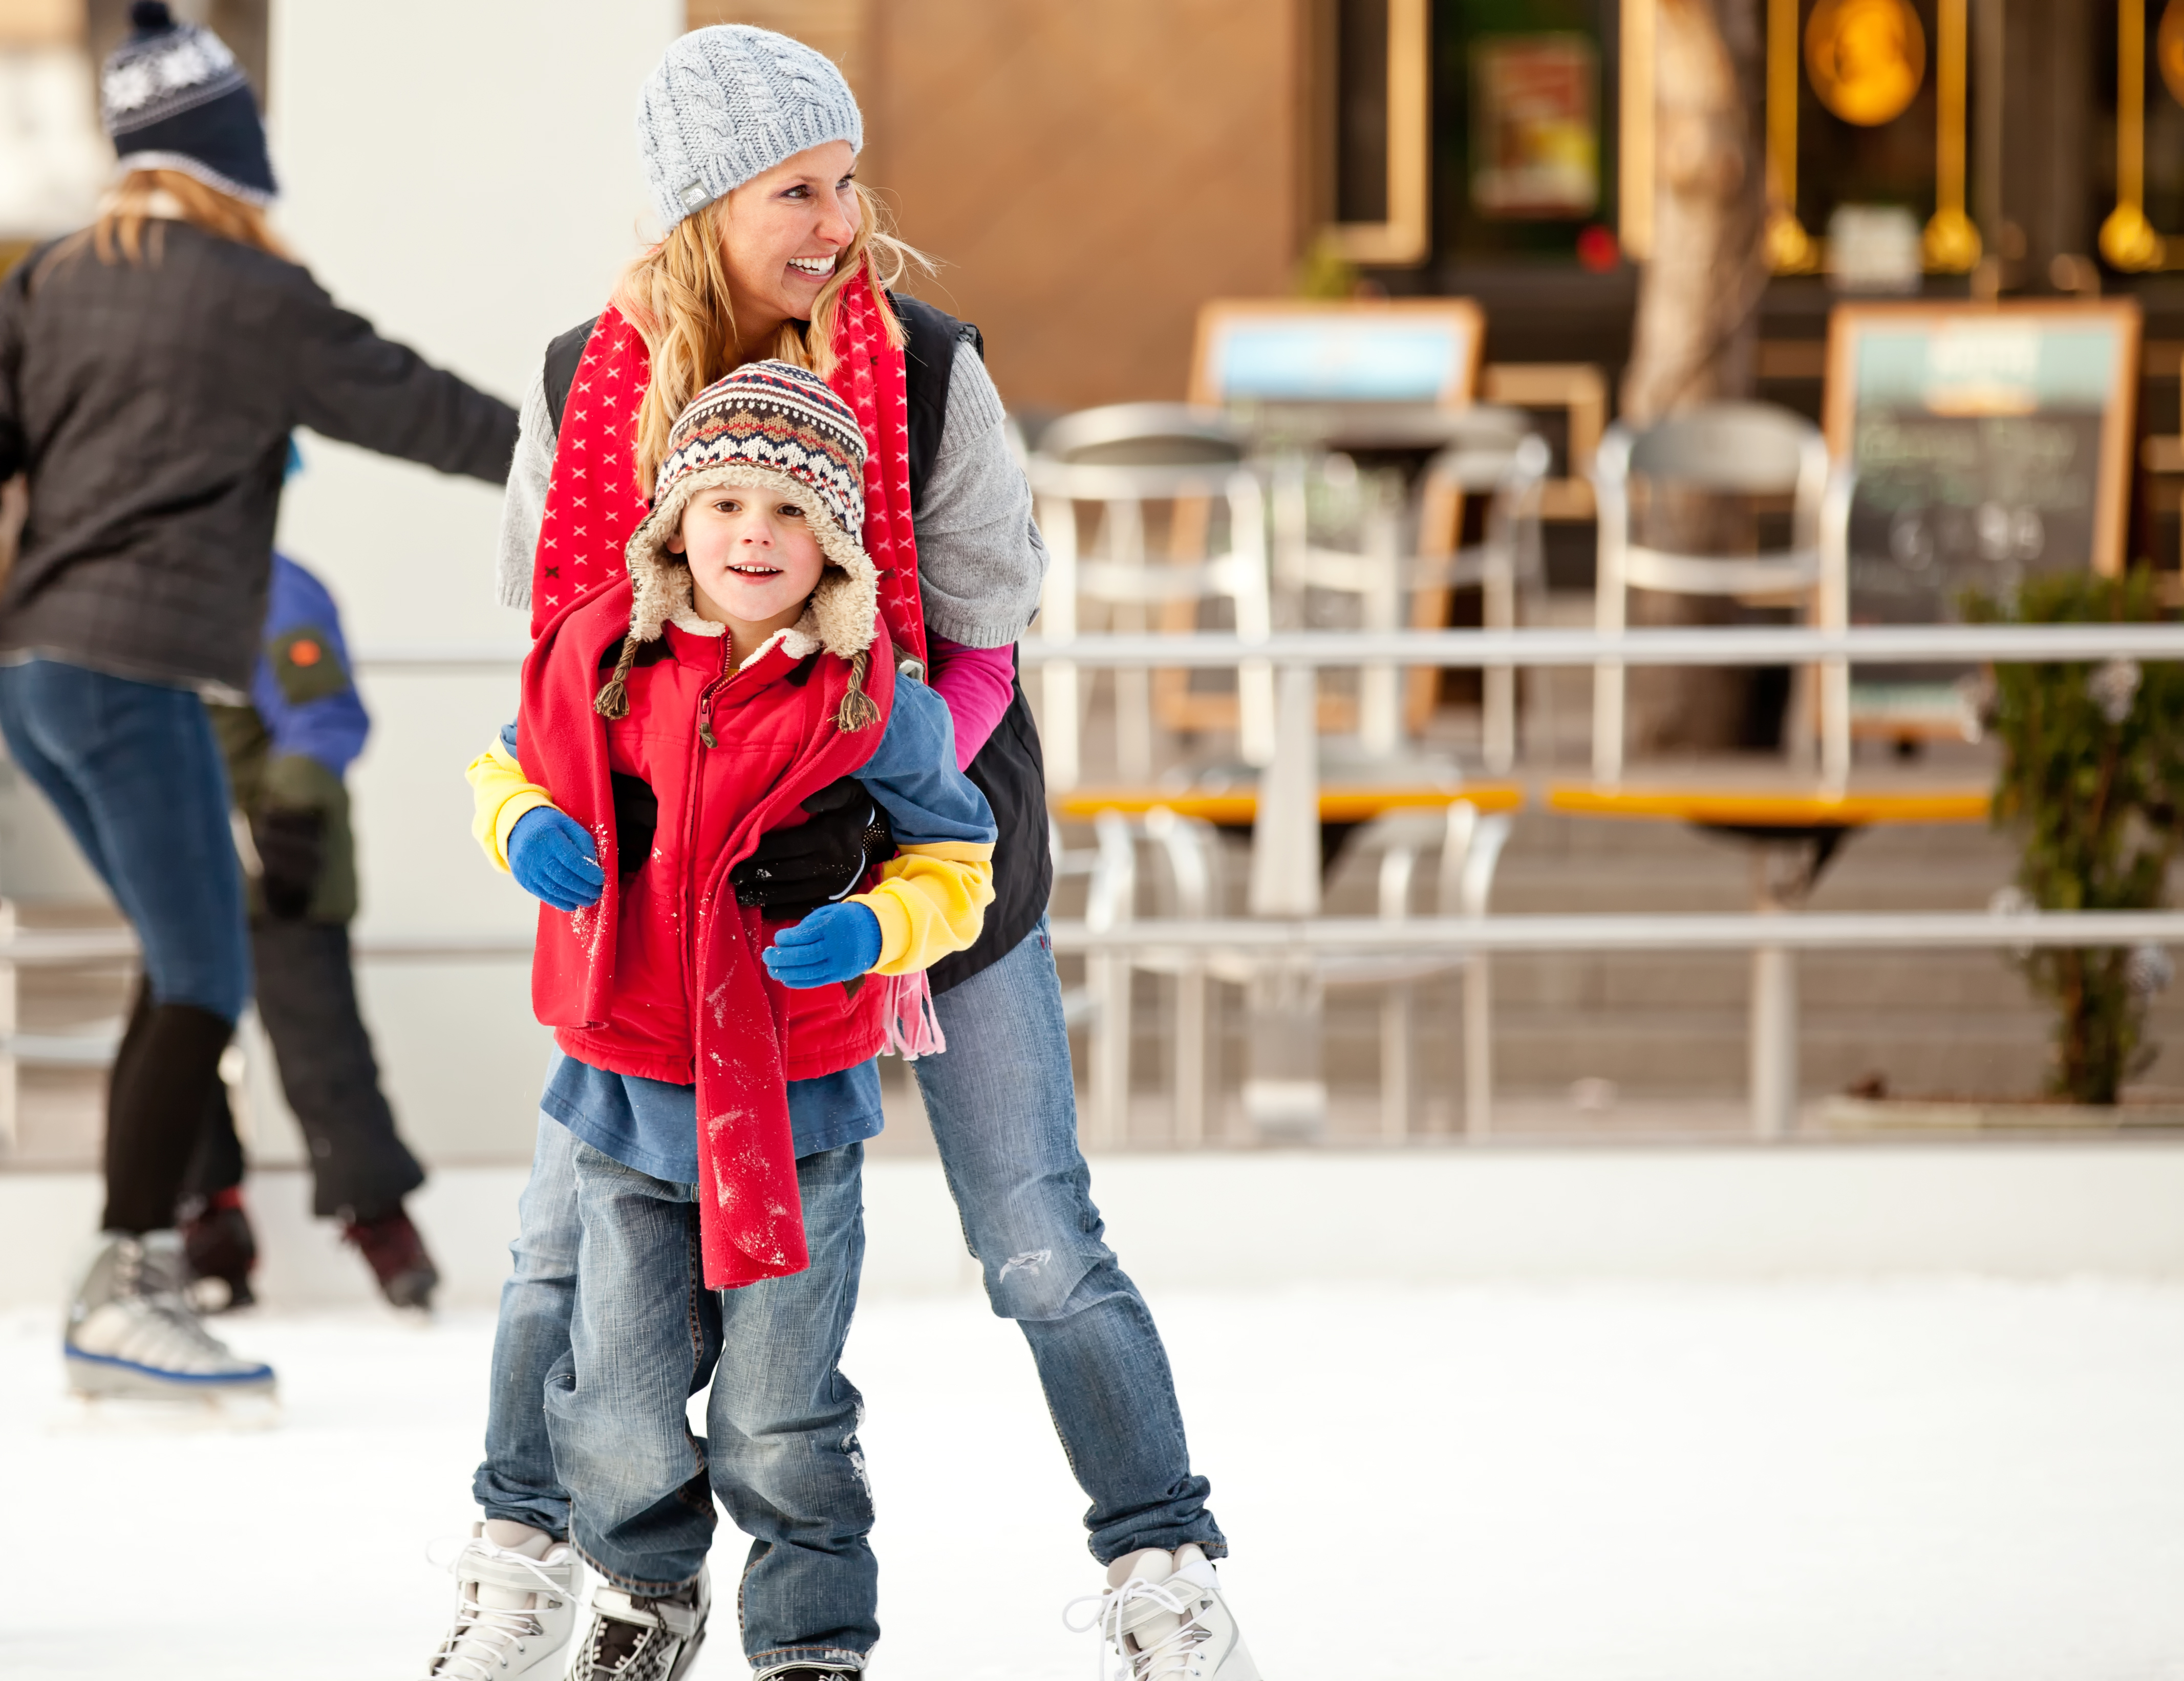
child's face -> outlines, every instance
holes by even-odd
[[[666,541],[669,550],[685,554],[693,576],[694,603],[701,616],[719,622],[793,623],[821,579],[824,559],[801,503],[782,498],[777,493],[727,486],[703,490],[686,505],[678,534]]]

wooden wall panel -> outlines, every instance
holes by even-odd
[[[993,372],[1012,407],[1053,411],[1123,399],[1182,397],[1196,309],[1205,298],[1286,292],[1299,249],[1300,12],[1311,0],[688,0],[691,23],[755,22],[797,36],[841,63],[866,111],[865,178],[890,198],[905,236],[943,261],[943,271],[915,289],[986,331]]]
[[[75,45],[83,41],[86,31],[85,0],[0,0],[0,48],[11,48]]]
[[[874,14],[882,65],[879,183],[894,198],[904,234],[948,264],[924,292],[986,330],[994,375],[1016,407],[1059,410],[1128,398],[1182,397],[1196,307],[1206,297],[1286,292],[1297,250],[1295,0],[891,0]]]

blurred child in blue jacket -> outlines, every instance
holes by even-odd
[[[268,611],[248,705],[207,704],[227,762],[248,882],[257,1008],[274,1052],[284,1093],[306,1136],[315,1180],[315,1213],[339,1220],[396,1306],[426,1307],[437,1275],[402,1201],[423,1182],[423,1170],[398,1137],[355,996],[348,930],[359,901],[345,771],[365,747],[370,721],[354,684],[337,610],[326,586],[297,562],[273,555]],[[243,1158],[224,1091],[214,1099],[187,1183],[182,1226],[186,1252],[198,1277],[226,1284],[230,1305],[248,1302],[255,1247],[241,1202]]]

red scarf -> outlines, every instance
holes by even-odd
[[[597,318],[565,406],[534,563],[531,634],[534,641],[547,622],[573,603],[627,576],[624,545],[651,504],[637,487],[633,458],[637,416],[649,381],[649,352],[641,335],[611,305]],[[878,571],[880,615],[895,646],[923,662],[927,657],[911,505],[905,356],[890,343],[868,268],[838,296],[833,343],[837,363],[827,382],[857,415],[866,445],[864,548]]]

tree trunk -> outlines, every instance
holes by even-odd
[[[1637,426],[1692,404],[1748,396],[1752,385],[1758,298],[1766,279],[1762,239],[1764,200],[1754,96],[1760,55],[1756,0],[1657,0],[1654,249],[1642,275],[1630,362],[1622,387],[1621,415]]]
[[[1757,120],[1761,57],[1757,0],[1657,0],[1656,118],[1653,251],[1641,277],[1631,358],[1621,391],[1622,419],[1639,426],[1679,409],[1751,394],[1755,357],[1758,303],[1765,282],[1763,180]],[[1639,668],[1630,673],[1629,704],[1634,745],[1640,752],[1676,748],[1719,750],[1754,744],[1754,673],[1725,668]],[[1734,553],[1750,545],[1747,509],[1724,506],[1719,498],[1674,495],[1646,497],[1633,511],[1640,540],[1690,552]],[[1628,610],[1633,625],[1733,622],[1740,615],[1727,599],[1634,591]]]

